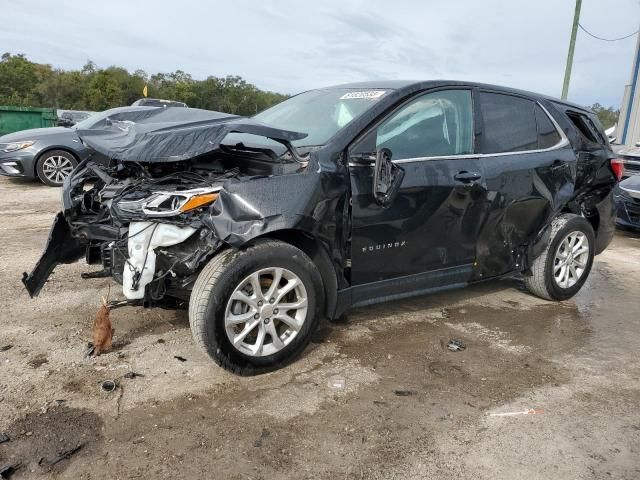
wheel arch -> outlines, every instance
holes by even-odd
[[[524,266],[523,273],[528,274],[531,266],[535,260],[546,248],[551,241],[551,226],[554,220],[560,216],[566,214],[573,214],[583,218],[589,222],[593,229],[595,235],[597,240],[600,223],[600,217],[597,209],[586,209],[582,204],[575,202],[570,202],[564,206],[542,227],[533,241],[529,245],[527,256],[527,260]]]
[[[329,255],[318,240],[308,233],[295,229],[283,229],[270,232],[252,239],[249,244],[260,239],[270,239],[282,241],[298,248],[308,255],[319,271],[323,284],[322,301],[324,308],[324,312],[327,317],[331,318],[336,307],[338,286],[337,281],[337,276]]]

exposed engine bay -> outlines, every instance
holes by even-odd
[[[293,173],[301,169],[300,165],[293,163],[274,163],[268,160],[221,154],[217,157],[172,163],[144,165],[130,162],[116,162],[109,168],[91,162],[71,179],[71,188],[65,193],[72,215],[67,215],[72,236],[81,239],[87,239],[87,261],[91,264],[102,263],[103,270],[90,276],[112,276],[123,285],[123,295],[130,300],[144,300],[146,292],[148,302],[159,301],[168,292],[175,297],[184,296],[199,269],[220,247],[221,243],[211,230],[203,227],[201,213],[216,201],[227,180],[246,181],[258,176]]]
[[[33,272],[24,276],[23,281],[32,297],[37,294],[57,264],[74,262],[84,255],[88,264],[101,265],[102,270],[83,274],[83,278],[112,277],[123,286],[123,293],[128,301],[139,301],[149,306],[165,298],[186,299],[199,270],[225,243],[206,218],[211,216],[213,207],[229,183],[242,183],[273,176],[299,173],[305,169],[306,162],[289,142],[305,136],[294,132],[280,131],[248,121],[242,122],[233,117],[168,127],[164,124],[115,123],[112,129],[98,132],[88,131],[80,136],[97,154],[81,163],[65,184],[63,192],[63,209],[54,222],[46,250]],[[240,142],[235,144],[221,143],[230,132],[260,134],[283,145],[283,153],[277,154],[272,149],[249,147]],[[188,141],[195,157],[186,159],[172,155],[176,145]],[[118,156],[125,159],[113,158],[114,145],[119,148]],[[137,156],[142,151],[143,159]]]

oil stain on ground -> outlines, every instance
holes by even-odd
[[[97,414],[83,409],[69,408],[63,405],[56,405],[49,407],[45,406],[39,411],[33,412],[3,428],[11,440],[0,445],[0,464],[21,465],[15,478],[29,478],[31,472],[41,474],[49,472],[55,474],[64,471],[73,459],[80,456],[93,449],[96,442],[102,438],[103,421]]]

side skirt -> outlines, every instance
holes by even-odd
[[[337,304],[332,318],[338,318],[346,311],[351,308],[432,293],[445,290],[464,287],[468,285],[472,276],[473,264],[458,266],[390,279],[351,287],[338,291]]]

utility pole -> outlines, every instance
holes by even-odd
[[[632,145],[640,139],[638,136],[639,129],[638,120],[640,116],[638,110],[640,107],[638,100],[638,85],[640,70],[640,35],[638,35],[635,56],[632,68],[630,85],[625,88],[625,94],[622,107],[620,111],[619,125],[616,133],[621,141],[622,145]],[[618,134],[622,126],[622,136]]]
[[[567,98],[572,68],[575,46],[576,38],[578,27],[582,0],[576,0],[576,3],[572,31],[566,65],[563,85],[561,99],[566,100]]]

